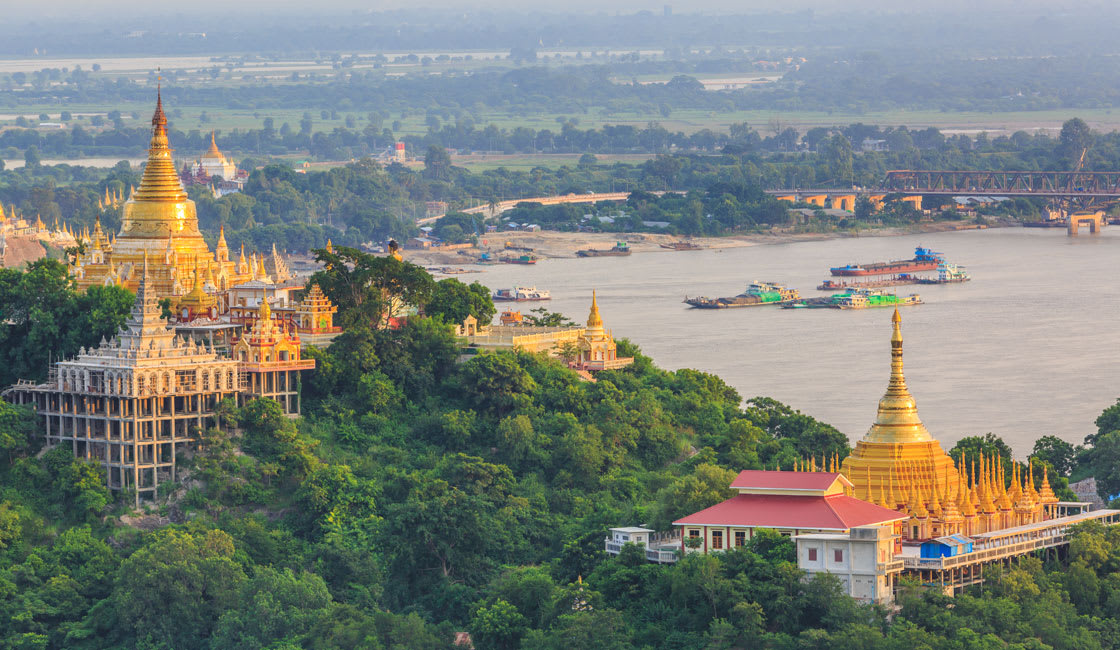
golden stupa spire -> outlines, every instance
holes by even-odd
[[[593,290],[592,302],[589,315],[587,322],[587,328],[590,329],[596,328],[601,329],[603,324],[599,312],[597,301],[596,291]]]
[[[209,157],[215,158],[222,157],[222,155],[216,144],[216,133],[212,128],[211,135],[211,141],[210,146],[208,150],[204,156]]]
[[[1033,480],[1030,484],[1032,496],[1037,496],[1036,500],[1046,505],[1059,502],[1048,480],[1048,468],[1044,464],[1044,473],[1041,485],[1041,488],[1037,494],[1034,493]]]
[[[151,121],[152,129],[148,159],[139,187],[133,194],[133,201],[142,202],[182,202],[188,199],[175,168],[172,158],[172,151],[169,146],[167,130],[167,120],[162,105],[161,86],[157,86],[157,105]]]
[[[879,484],[879,489],[878,500],[876,504],[882,507],[894,509],[895,508],[895,504],[887,502],[883,485],[883,481],[880,477]],[[869,490],[870,492],[870,485]]]
[[[891,442],[895,443],[928,441],[933,438],[919,419],[915,402],[908,390],[903,373],[903,340],[900,327],[901,317],[896,308],[892,317],[891,356],[891,373],[887,391],[879,403],[877,418],[864,440],[875,442]]]
[[[866,501],[874,503],[874,499],[872,493],[872,484],[870,466],[865,467],[866,473],[866,490],[865,494],[861,498]]]
[[[334,252],[332,242],[330,238],[329,237],[325,248],[327,252],[333,254]]]

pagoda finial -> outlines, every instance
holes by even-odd
[[[896,308],[892,317],[891,354],[891,367],[889,383],[885,394],[880,400],[876,419],[864,439],[871,442],[889,443],[920,442],[931,441],[932,437],[919,418],[915,401],[908,389],[903,372],[903,340],[900,327],[901,318]]]
[[[597,328],[602,328],[602,321],[599,313],[599,309],[597,303],[597,298],[596,291],[593,290],[592,302],[588,319],[587,324],[588,329]]]

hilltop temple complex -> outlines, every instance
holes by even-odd
[[[903,375],[903,341],[898,310],[892,316],[890,379],[873,424],[848,457],[813,458],[796,463],[792,470],[749,470],[741,472],[729,487],[738,495],[673,522],[674,532],[660,534],[637,526],[612,528],[604,546],[607,553],[618,554],[626,543],[642,544],[648,561],[668,564],[689,553],[724,552],[746,544],[761,529],[773,529],[796,540],[798,567],[807,572],[837,575],[847,594],[867,602],[891,603],[899,575],[904,573],[949,595],[984,580],[984,567],[1034,552],[1045,552],[1068,543],[1068,528],[1086,521],[1120,524],[1120,510],[1088,510],[1090,503],[1060,501],[1051,486],[1045,465],[1039,478],[1032,461],[1024,466],[996,456],[950,457],[922,423]]]
[[[34,405],[37,415],[45,421],[45,434],[48,445],[69,445],[76,457],[99,460],[106,468],[109,488],[134,492],[137,506],[142,498],[156,496],[160,482],[177,481],[177,459],[199,431],[213,423],[216,404],[228,396],[240,403],[259,396],[276,399],[288,415],[299,415],[299,372],[314,368],[314,361],[301,358],[299,336],[283,323],[274,321],[267,302],[262,302],[247,334],[238,339],[233,357],[176,333],[161,314],[158,294],[148,277],[146,261],[142,258],[135,304],[121,333],[109,341],[103,339],[98,347],[80,350],[76,358],[55,362],[43,384],[23,381],[4,391],[3,398],[13,403]]]

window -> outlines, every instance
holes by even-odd
[[[700,536],[700,530],[698,529],[690,529],[689,532],[689,537],[692,538],[699,538]]]
[[[834,561],[837,563],[843,563],[843,551],[840,549],[834,549]]]
[[[746,531],[734,531],[734,543],[736,547],[739,547],[745,545],[746,539]]]
[[[808,557],[808,561],[813,562],[817,561],[817,549],[813,548],[807,549]]]
[[[718,550],[723,548],[723,531],[712,531],[711,538],[712,549]]]

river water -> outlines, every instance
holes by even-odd
[[[486,274],[458,276],[467,281],[478,279],[492,288],[524,284],[551,290],[549,309],[586,321],[591,289],[597,289],[602,317],[617,337],[628,337],[664,369],[693,368],[716,374],[746,397],[768,395],[840,429],[854,441],[863,435],[872,422],[889,377],[890,310],[786,310],[770,307],[717,310],[697,310],[680,303],[685,295],[729,296],[740,293],[751,280],[781,282],[811,296],[832,265],[908,258],[919,243],[945,253],[949,261],[966,266],[974,279],[966,284],[896,287],[898,294],[920,292],[925,303],[901,309],[907,379],[926,427],[948,448],[961,437],[992,432],[1006,440],[1020,457],[1028,454],[1038,436],[1053,434],[1077,444],[1095,430],[1093,420],[1120,395],[1120,351],[1114,341],[1120,316],[1120,228],[1109,228],[1099,236],[1068,237],[1063,229],[1012,228],[889,237],[865,237],[691,252],[640,253],[624,258],[548,259],[533,267],[506,265],[487,267]]]

